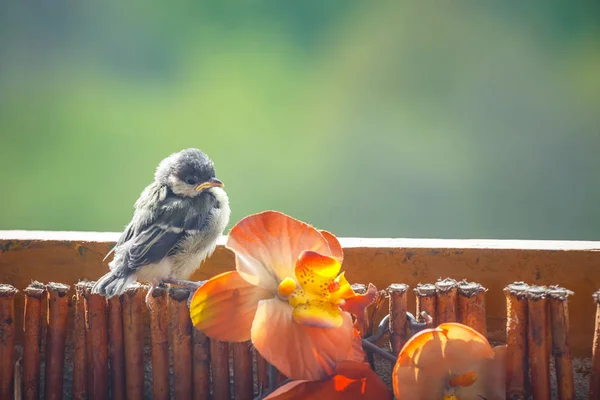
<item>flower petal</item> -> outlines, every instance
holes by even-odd
[[[301,325],[323,328],[336,328],[341,326],[343,322],[343,319],[340,308],[336,305],[328,301],[317,300],[313,300],[306,303],[294,307],[293,314],[294,321]]]
[[[351,349],[347,357],[347,361],[364,362],[366,359],[366,354],[362,346],[362,338],[359,331],[355,327],[353,330],[353,340]]]
[[[330,287],[341,268],[341,264],[334,258],[312,251],[303,251],[300,255],[295,264],[295,276],[302,288],[308,293],[325,298],[329,297],[330,291]],[[333,288],[334,290],[339,288]]]
[[[478,398],[478,394],[485,394],[487,398],[502,398],[495,395],[503,393],[504,379],[498,380],[491,376],[499,376],[497,368],[492,368],[489,363],[494,355],[494,351],[489,344],[486,338],[476,331],[465,325],[457,323],[444,323],[434,329],[426,329],[413,336],[405,345],[400,353],[393,371],[393,381],[394,393],[398,400],[428,398],[441,398],[444,390],[449,381],[457,386],[458,398]],[[490,393],[487,388],[499,386]],[[454,376],[454,381],[449,380]]]
[[[446,338],[442,333],[443,331],[437,328],[431,328],[429,329],[425,329],[412,336],[403,347],[398,356],[397,363],[402,366],[408,366],[416,364],[416,359],[422,354],[422,350],[425,345],[430,342],[437,342],[436,350],[439,346],[439,357],[443,356],[442,347],[445,346]]]
[[[253,284],[269,290],[275,291],[280,281],[288,277],[293,277],[294,265],[303,250],[311,250],[326,255],[332,255],[327,239],[312,226],[276,211],[265,211],[244,218],[235,225],[229,233],[226,246],[236,254],[236,269],[244,279]]]
[[[365,314],[365,309],[374,302],[378,294],[377,288],[370,282],[366,293],[362,294],[355,294],[354,296],[347,298],[341,308],[346,311],[354,315],[362,322],[364,322]],[[334,295],[332,293],[332,298]]]
[[[231,271],[216,276],[207,281],[195,292],[190,305],[190,316],[195,327],[211,338],[222,341],[235,342],[242,342],[250,339],[250,333],[253,321],[259,301],[274,296],[271,292],[252,285],[247,282],[235,271]]]
[[[329,232],[324,230],[319,230],[322,236],[327,240],[332,256],[338,260],[341,264],[343,261],[343,249],[336,236]]]
[[[317,400],[321,399],[336,400],[371,399],[384,400],[391,400],[392,396],[387,386],[366,363],[344,361],[339,364],[335,375],[327,379],[319,381],[294,381],[287,384],[278,389],[264,400],[292,400],[296,399],[311,400]]]
[[[472,365],[483,359],[491,359],[494,355],[494,351],[485,337],[473,329],[465,325],[458,323],[442,323],[437,328],[441,329],[448,340],[444,350],[444,359],[448,366],[452,366],[452,372],[456,375],[466,373],[471,369]]]
[[[441,329],[426,329],[411,337],[400,352],[392,374],[392,379],[394,394],[397,400],[442,399],[447,379],[448,371],[443,358],[443,349],[447,340]]]
[[[483,398],[491,400],[504,400],[506,396],[505,376],[506,370],[506,345],[494,347],[494,357],[480,360],[473,368],[478,374],[478,379],[473,385],[460,388],[458,392],[461,398]]]
[[[448,383],[448,386],[453,387],[466,387],[471,386],[478,380],[478,375],[476,371],[469,371],[460,375],[457,375],[451,378]]]
[[[336,278],[334,284],[329,286],[330,294],[332,301],[337,302],[343,299],[347,299],[352,298],[356,296],[356,294],[347,280],[345,276],[345,271],[342,271]]]
[[[286,376],[292,379],[303,379],[314,380],[321,379],[333,373],[337,363],[347,358],[351,347],[353,338],[352,323],[350,315],[342,312],[343,324],[338,328],[318,328],[301,325],[295,322],[292,317],[293,309],[288,303],[277,299],[269,299],[260,302],[252,326],[252,341],[254,346],[264,358]]]

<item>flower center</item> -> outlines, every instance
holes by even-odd
[[[344,272],[340,273],[341,266],[338,260],[312,251],[303,251],[296,262],[294,270],[294,278],[288,277],[282,280],[278,287],[278,294],[281,299],[285,299],[294,308],[293,313],[294,321],[304,325],[323,328],[338,327],[343,323],[343,316],[340,309],[346,299],[356,296],[345,277]]]

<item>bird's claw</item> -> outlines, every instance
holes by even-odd
[[[173,278],[165,278],[160,281],[162,283],[173,285],[182,286],[189,289],[193,292],[194,292],[200,287],[204,284],[204,281],[200,281],[196,282],[192,281]]]

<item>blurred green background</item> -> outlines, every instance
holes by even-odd
[[[2,172],[0,229],[119,231],[130,221],[134,200],[152,179],[155,166],[167,155],[187,147],[200,147],[215,161],[218,177],[224,181],[232,203],[232,224],[247,214],[275,208],[341,236],[550,239],[600,239],[600,1],[456,2],[306,0],[301,2],[265,1],[110,1],[102,2],[0,2],[0,168]]]

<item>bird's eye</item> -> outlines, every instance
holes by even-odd
[[[194,177],[190,177],[186,178],[186,183],[190,185],[194,185],[198,183],[197,179]]]

